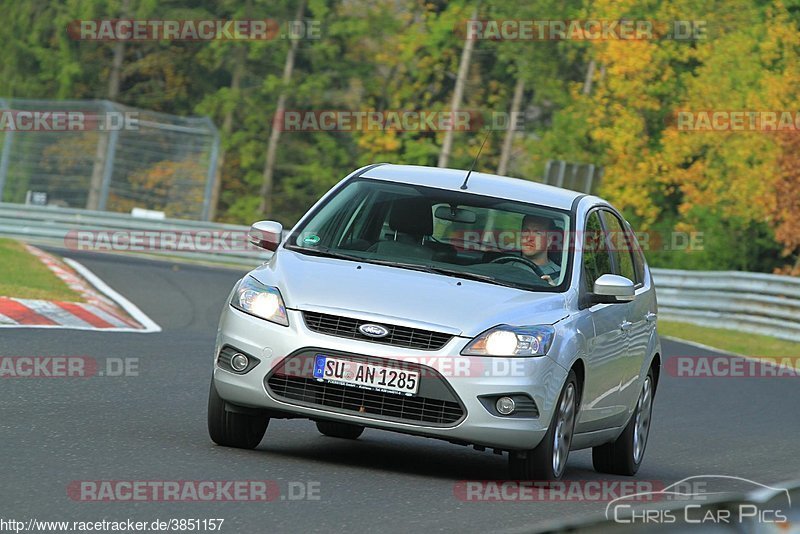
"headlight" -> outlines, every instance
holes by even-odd
[[[289,325],[284,302],[278,289],[274,287],[263,285],[252,277],[248,276],[241,280],[234,292],[231,302],[232,306],[244,312],[284,326]]]
[[[462,350],[461,355],[514,356],[542,356],[546,354],[552,343],[554,336],[554,327],[545,325],[539,326],[516,327],[502,325],[486,331],[475,338]]]

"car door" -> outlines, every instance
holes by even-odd
[[[624,329],[628,314],[627,303],[602,304],[589,301],[595,280],[604,274],[615,274],[613,263],[601,217],[601,210],[596,209],[588,213],[584,229],[582,253],[581,306],[589,313],[595,331],[587,342],[587,365],[579,428],[580,433],[623,425],[627,410],[620,397],[620,391],[627,361],[628,337]]]
[[[633,302],[623,304],[626,310],[625,327],[628,348],[624,363],[621,367],[620,402],[632,409],[639,396],[640,386],[638,379],[647,351],[650,328],[650,323],[647,318],[650,311],[650,304],[644,284],[637,274],[634,259],[634,244],[625,224],[619,215],[609,210],[602,210],[601,214],[607,234],[612,261],[615,273],[628,279],[634,283],[636,294]]]
[[[644,358],[650,359],[651,353],[650,341],[656,329],[657,311],[657,303],[656,292],[645,258],[644,253],[630,225],[625,222],[625,228],[632,247],[634,266],[636,277],[636,297],[644,313],[644,322],[641,333],[637,333],[637,341]]]

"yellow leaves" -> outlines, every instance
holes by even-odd
[[[603,64],[608,65],[609,82],[613,82],[617,76],[638,75],[651,64],[654,43],[650,41],[609,40],[598,47],[597,60]]]
[[[800,236],[800,200],[790,218],[775,196],[779,161],[785,166],[800,165],[800,158],[789,159],[774,133],[745,131],[679,131],[670,120],[658,125],[655,118],[679,111],[796,111],[800,95],[800,36],[782,5],[778,4],[759,21],[753,11],[725,13],[715,36],[690,46],[686,43],[610,41],[592,44],[592,56],[606,73],[596,78],[591,96],[576,96],[583,104],[573,106],[573,111],[589,108],[586,121],[590,138],[603,149],[605,170],[602,193],[622,208],[633,212],[644,221],[643,228],[657,220],[664,209],[676,209],[686,229],[696,224],[697,208],[744,221],[763,221],[771,215],[798,223],[784,223]],[[659,204],[666,195],[678,202],[675,207]],[[798,195],[800,187],[792,188],[783,183],[784,189]],[[601,2],[598,10],[607,9],[610,2]],[[797,180],[799,169],[791,175]]]
[[[194,215],[195,207],[202,202],[203,187],[206,177],[206,167],[199,161],[189,159],[178,161],[161,161],[131,175],[128,179],[132,199],[118,194],[109,195],[108,208],[113,211],[128,211],[135,206],[151,209],[164,210],[168,216],[177,217]]]
[[[617,20],[625,16],[634,8],[639,4],[639,0],[596,0],[590,3],[589,8],[585,13],[584,18],[599,19]]]
[[[401,140],[398,137],[396,132],[392,130],[376,131],[367,131],[359,132],[357,139],[357,143],[360,148],[370,154],[374,155],[398,152],[402,146]]]

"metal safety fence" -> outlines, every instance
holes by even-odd
[[[210,219],[212,190],[220,142],[217,129],[208,117],[182,117],[129,107],[103,100],[36,100],[0,98],[0,202],[31,203],[114,212],[130,212],[133,207],[161,211],[170,217],[206,220]]]
[[[734,329],[763,334],[794,341],[800,341],[800,278],[768,274],[728,271],[692,271],[653,269],[652,272],[656,287],[660,318],[667,318],[712,327]]]
[[[122,253],[132,253],[227,264],[253,268],[270,257],[271,253],[250,245],[247,238],[249,227],[245,226],[169,218],[141,218],[127,214],[48,206],[27,206],[0,202],[0,236],[7,236],[33,243],[58,247],[76,251]]]
[[[542,178],[542,182],[548,185],[564,188],[589,194],[596,193],[603,175],[603,168],[590,164],[570,163],[563,160],[548,160]]]

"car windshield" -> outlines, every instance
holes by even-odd
[[[366,179],[349,182],[290,235],[286,247],[301,253],[396,266],[533,291],[565,291],[568,260],[570,220],[568,212],[538,205],[428,187]]]

